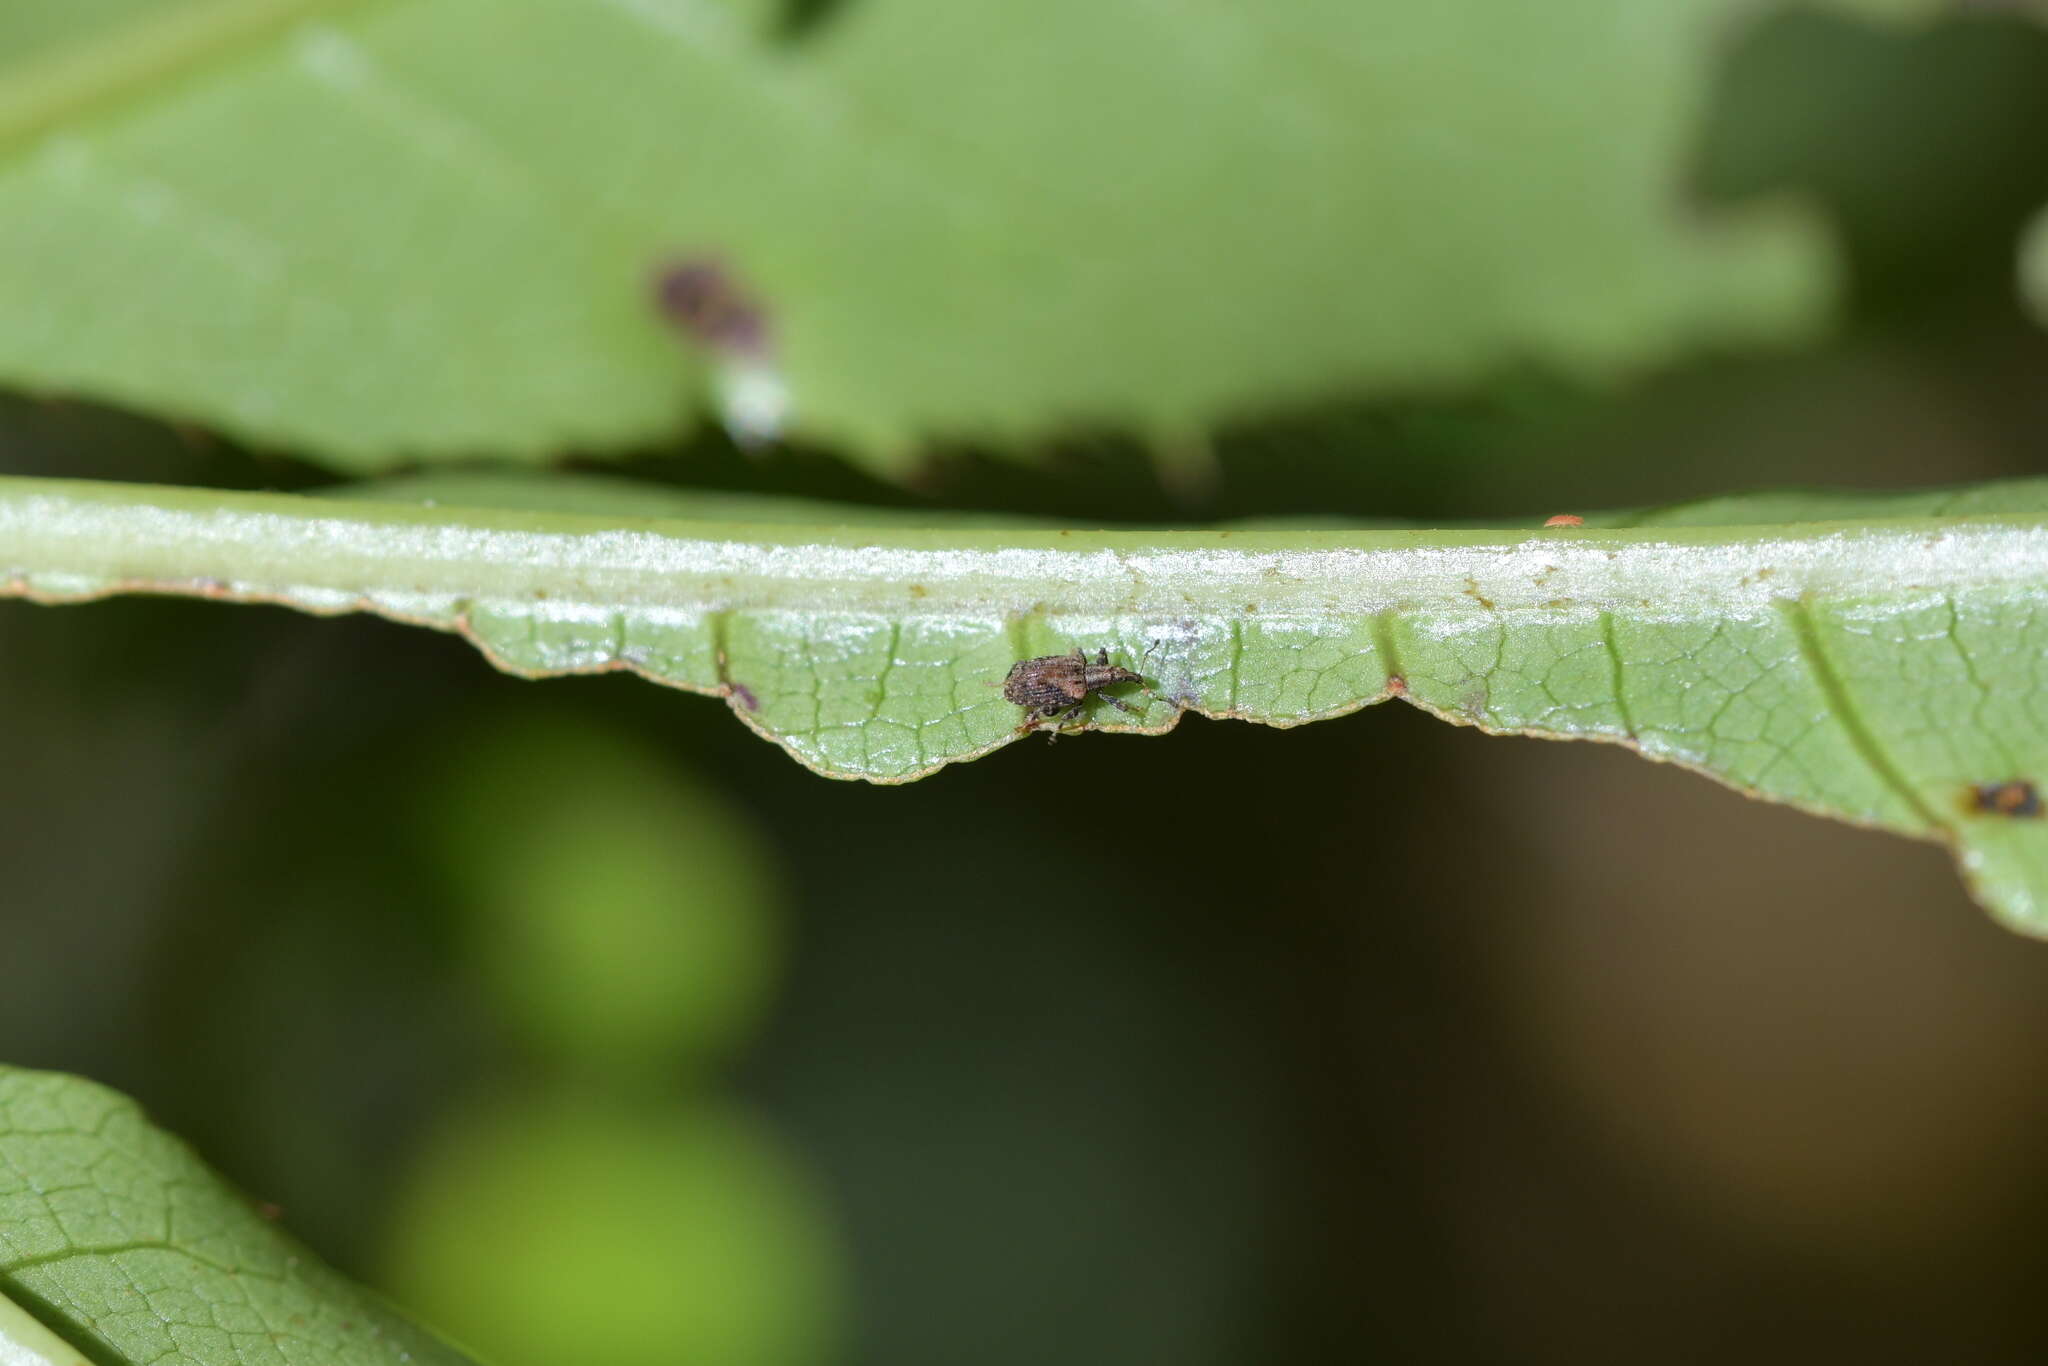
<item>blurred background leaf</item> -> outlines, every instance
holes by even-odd
[[[928,438],[1036,442],[1078,427],[1118,427],[1174,454],[1210,423],[1346,394],[1433,391],[1530,361],[1579,377],[1613,376],[1692,349],[1807,335],[1825,316],[1835,271],[1813,223],[1782,211],[1708,224],[1684,212],[1673,167],[1693,136],[1731,0],[1620,7],[1597,0],[1465,8],[1318,0],[1240,10],[1060,1],[1024,12],[930,0],[862,0],[779,42],[763,7],[653,0],[598,6],[552,1],[417,0],[332,11],[294,0],[176,0],[159,6],[79,9],[66,26],[19,6],[0,22],[0,294],[39,301],[0,320],[0,374],[16,385],[138,404],[352,470],[426,457],[548,457],[660,440],[688,413],[694,373],[654,309],[655,272],[678,259],[724,272],[770,335],[737,357],[723,334],[700,360],[778,369],[803,434],[899,475]]]

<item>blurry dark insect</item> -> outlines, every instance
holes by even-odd
[[[664,317],[710,354],[713,396],[718,415],[732,437],[742,448],[756,448],[782,437],[791,416],[792,402],[788,386],[775,361],[766,311],[728,268],[708,257],[688,257],[667,264],[655,276],[656,299]]]
[[[768,331],[764,312],[744,291],[726,268],[711,259],[690,257],[663,267],[656,279],[657,298],[663,315],[698,341],[717,351],[759,357],[768,351]]]
[[[2021,778],[1999,782],[1972,785],[1967,803],[1974,813],[2012,817],[2040,817],[2043,812],[2039,791],[2033,782]]]
[[[1019,730],[1030,731],[1049,721],[1056,725],[1081,709],[1091,695],[1097,694],[1127,714],[1137,715],[1139,710],[1102,690],[1125,684],[1144,682],[1140,673],[1108,662],[1106,649],[1100,650],[1092,663],[1078,645],[1071,654],[1039,657],[1018,661],[1001,684],[1005,699],[1026,709],[1026,718]]]

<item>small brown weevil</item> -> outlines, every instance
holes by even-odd
[[[1027,716],[1020,730],[1031,731],[1049,721],[1056,725],[1081,709],[1091,695],[1098,695],[1119,709],[1135,716],[1139,710],[1103,690],[1125,684],[1144,682],[1139,672],[1109,663],[1106,649],[1100,650],[1092,663],[1078,646],[1071,654],[1045,656],[1018,661],[1001,684],[1005,699],[1024,708]]]

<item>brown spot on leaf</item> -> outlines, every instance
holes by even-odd
[[[769,350],[769,333],[765,312],[726,266],[710,256],[682,258],[663,267],[656,275],[655,294],[662,315],[690,337],[715,350],[747,356],[765,356]]]
[[[728,655],[720,648],[715,654],[715,666],[723,695],[735,699],[749,712],[757,711],[759,705],[755,694],[743,684],[735,682],[730,676]]]
[[[2001,816],[2011,818],[2040,818],[2044,812],[2039,790],[2031,780],[2015,779],[1971,785],[1966,796],[1966,807],[1972,814]]]
[[[1397,697],[1406,695],[1408,687],[1404,676],[1397,674],[1390,674],[1386,679],[1385,689],[1388,695]]]

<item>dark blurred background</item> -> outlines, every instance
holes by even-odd
[[[2048,1351],[2038,1227],[2048,1220],[2048,948],[1997,929],[1966,900],[1942,851],[1776,809],[1609,747],[1487,739],[1394,705],[1292,732],[1190,720],[1172,736],[1026,744],[896,790],[819,780],[743,731],[717,704],[621,678],[524,682],[496,674],[460,641],[376,621],[127,599],[89,607],[0,606],[9,993],[0,996],[0,1058],[82,1073],[133,1093],[323,1254],[504,1363],[1091,1363],[2041,1360]],[[1755,26],[1729,53],[1691,181],[1700,205],[1797,190],[1827,208],[1852,272],[1845,321],[1827,344],[1798,354],[1709,357],[1610,391],[1520,370],[1463,395],[1301,412],[1225,433],[1210,514],[1513,519],[1771,485],[1901,487],[2043,472],[2048,340],[2015,298],[2015,243],[2048,192],[2048,28],[1988,13],[1901,32],[1798,9]],[[820,450],[744,455],[710,431],[629,465],[643,479],[1100,520],[1186,517],[1137,449],[1111,434],[1058,451],[1051,472],[952,450],[915,491],[867,483]],[[101,408],[0,398],[5,471],[283,489],[322,482],[310,467]]]

